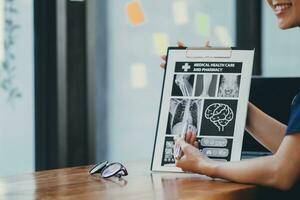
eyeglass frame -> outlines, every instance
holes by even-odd
[[[114,176],[118,176],[116,177],[121,178],[123,176],[127,176],[128,174],[128,172],[124,165],[118,162],[114,162],[110,163],[108,161],[104,161],[100,163],[95,165],[89,170],[89,174],[92,175],[99,173],[100,173],[101,177],[105,178],[109,178]],[[116,164],[120,166],[120,169],[119,169],[110,175],[108,176],[103,176],[103,174],[102,174],[104,170],[113,165],[117,165]],[[104,165],[98,169],[94,172],[92,172],[93,170],[102,165]]]

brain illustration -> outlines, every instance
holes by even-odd
[[[205,117],[209,120],[217,127],[219,132],[222,131],[224,131],[224,127],[226,127],[233,118],[234,116],[234,114],[232,110],[228,105],[220,103],[214,103],[207,107],[207,108],[205,111]]]

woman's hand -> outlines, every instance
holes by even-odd
[[[162,55],[161,57],[163,61],[160,65],[161,68],[165,69],[166,65],[166,59],[167,59],[166,55]],[[185,44],[182,42],[178,41],[178,43],[177,41],[178,47],[185,47]],[[209,41],[206,41],[204,46],[207,47],[211,47],[209,45]]]
[[[180,159],[176,160],[176,166],[180,168],[184,171],[192,172],[206,175],[211,176],[213,175],[213,172],[216,166],[216,162],[203,155],[199,150],[198,145],[199,145],[197,141],[196,140],[196,134],[194,133],[187,133],[186,136],[185,140],[182,138],[176,135],[174,138],[175,142],[175,147],[179,146],[181,149],[183,153],[183,155]]]

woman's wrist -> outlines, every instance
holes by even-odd
[[[204,159],[199,160],[198,165],[199,173],[205,175],[212,177],[215,177],[216,176],[216,172],[218,165],[219,162],[208,158],[204,158]]]

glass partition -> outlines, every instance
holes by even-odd
[[[108,45],[109,49],[108,68],[108,100],[109,104],[108,111],[108,151],[110,160],[133,160],[151,158],[155,135],[162,86],[163,74],[163,70],[159,66],[161,62],[159,55],[166,54],[166,46],[176,46],[178,41],[182,41],[189,46],[203,46],[206,40],[210,40],[213,46],[235,46],[235,0],[218,0],[218,2],[209,0],[142,0],[138,1],[122,0],[108,0],[108,20],[109,32]]]
[[[0,176],[5,176],[34,171],[34,83],[34,65],[33,60],[34,56],[33,37],[33,0],[1,0],[0,3],[0,164]]]

